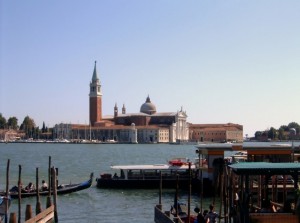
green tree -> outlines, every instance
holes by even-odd
[[[26,116],[23,121],[20,127],[20,129],[24,131],[27,137],[32,137],[33,135],[33,130],[34,130],[36,125],[35,124],[34,120],[32,119],[28,116]]]
[[[46,131],[45,122],[43,122],[42,131],[42,133],[45,133]]]
[[[286,140],[287,138],[285,134],[285,132],[284,128],[279,128],[278,133],[278,138],[281,140]]]
[[[288,127],[289,129],[294,128],[296,130],[296,134],[298,134],[300,130],[300,128],[299,124],[295,122],[292,122],[288,124]]]
[[[287,131],[289,131],[289,127],[286,125],[281,125],[279,129],[280,130],[281,129],[286,132]]]
[[[18,128],[18,119],[15,117],[10,117],[7,122],[8,127],[12,129],[17,130]]]
[[[278,134],[277,135],[277,130],[273,127],[271,127],[268,132],[268,138],[270,139],[274,139],[272,140],[276,139]]]
[[[261,135],[262,137],[262,132],[260,131],[256,131],[255,134],[255,139],[258,139]]]
[[[0,113],[0,129],[4,129],[7,128],[7,122],[5,118],[5,117],[2,116],[2,113]]]

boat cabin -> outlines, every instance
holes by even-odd
[[[141,165],[133,165],[111,166],[111,169],[116,173],[113,175],[105,173],[100,175],[100,178],[97,178],[97,188],[115,188],[146,189],[150,189],[159,188],[161,182],[164,188],[175,188],[178,181],[178,187],[183,189],[187,189],[191,183],[196,189],[200,184],[198,177],[198,170],[194,163],[180,163],[180,160],[176,159],[171,162],[171,161],[167,164]]]
[[[160,175],[162,172],[162,178],[164,179],[173,178],[171,179],[176,179],[177,173],[181,179],[186,178],[184,179],[188,179],[189,175],[189,166],[187,165],[178,165],[176,162],[176,165],[159,164],[149,165],[133,165],[115,166],[111,166],[111,169],[115,170],[115,172],[119,172],[119,175],[115,174],[113,178],[118,178],[128,180],[138,179],[142,180],[149,179],[160,179]],[[194,173],[196,169],[196,167],[193,163],[191,166],[192,173]]]

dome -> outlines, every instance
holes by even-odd
[[[148,97],[150,96],[148,96],[145,103],[143,104],[142,105],[140,109],[140,112],[148,114],[151,114],[149,115],[156,113],[156,106],[152,103],[151,102],[150,98]]]

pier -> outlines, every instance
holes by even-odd
[[[26,206],[25,218],[25,223],[36,223],[36,222],[40,223],[49,222],[49,221],[57,223],[58,222],[57,205],[57,175],[55,167],[51,167],[51,157],[49,157],[49,187],[49,194],[47,197],[46,205],[46,209],[42,210],[42,206],[40,201],[39,188],[39,172],[37,167],[36,170],[36,199],[35,215],[33,215],[32,210],[32,206],[28,204]],[[15,223],[21,223],[21,213],[22,195],[21,190],[22,186],[21,175],[22,169],[20,164],[19,167],[18,190],[18,215],[14,212],[9,214],[9,206],[10,199],[9,186],[9,174],[10,160],[7,161],[6,182],[6,187],[5,196],[4,203],[6,201],[4,214],[2,219],[0,219],[0,223],[4,222]],[[51,193],[53,197],[53,203],[51,200]]]
[[[217,198],[221,201],[218,210],[220,217],[219,222],[232,223],[249,223],[254,222],[259,223],[300,222],[300,195],[299,185],[300,163],[298,163],[299,152],[299,148],[293,148],[292,145],[259,145],[248,147],[244,147],[240,144],[205,144],[197,146],[196,152],[200,158],[198,164],[201,178],[210,181],[213,187],[209,190],[205,185],[200,193],[200,208],[202,213],[202,205],[203,195],[207,195],[212,196],[212,204],[215,204]],[[154,219],[156,223],[193,222],[187,212],[188,218],[178,220],[178,216],[171,213],[168,210],[164,211],[161,201],[154,208]],[[226,157],[225,152],[238,153],[236,152],[243,151],[243,160],[239,154],[236,163],[231,163],[236,157]],[[190,206],[187,211],[191,212]],[[220,163],[215,161],[220,159]]]

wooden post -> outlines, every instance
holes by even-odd
[[[262,204],[261,206],[262,202],[262,176],[260,175],[258,179],[258,204],[261,209]]]
[[[32,210],[31,205],[27,204],[26,209],[25,216],[25,220],[28,220],[32,218]]]
[[[51,156],[49,156],[49,160],[48,171],[48,187],[49,193],[48,193],[46,206],[47,208],[51,206],[52,205],[51,198],[51,192],[52,188],[51,179]]]
[[[53,167],[51,172],[52,174],[51,173],[52,177],[52,181],[53,185],[52,186],[53,190],[53,194],[54,210],[54,222],[56,223],[58,222],[57,207],[57,188],[56,181],[57,183],[56,178],[56,171],[54,167]]]
[[[36,168],[36,192],[37,196],[36,211],[36,215],[42,212],[41,204],[40,201],[39,186],[39,177],[38,168]]]
[[[48,180],[49,194],[47,195],[51,196],[51,190],[52,186],[51,179],[52,178],[51,175],[51,156],[49,156],[49,160],[48,173]]]
[[[226,190],[227,190],[228,195],[229,199],[228,204],[229,207],[233,207],[235,210],[235,204],[234,200],[235,200],[233,196],[235,195],[235,185],[233,181],[233,174],[229,169],[228,176],[228,186]],[[231,219],[233,216],[228,215],[230,216],[229,219],[229,223],[231,223]]]
[[[6,198],[8,198],[9,194],[9,173],[10,159],[8,159],[7,164],[6,179]],[[5,199],[5,223],[9,222],[8,221],[8,215],[7,217],[8,211],[8,201],[9,203],[8,199]]]
[[[19,172],[18,187],[18,223],[21,223],[21,189],[22,185],[21,178],[21,172],[22,168],[20,164],[19,167]]]
[[[285,202],[287,197],[286,182],[286,175],[283,175],[283,201]]]
[[[16,213],[10,213],[10,216],[9,223],[16,223]]]
[[[231,206],[230,206],[229,202],[230,196],[229,198],[230,193],[229,195],[228,190],[229,187],[232,191],[232,188],[228,186],[230,186],[229,169],[228,165],[226,165],[226,184],[225,188],[226,194],[226,207],[227,213],[226,211],[227,218],[227,222],[229,222],[229,211]]]
[[[175,217],[179,216],[178,215],[178,189],[179,185],[178,187],[179,181],[179,174],[177,174],[176,179],[176,189],[175,198],[174,205],[176,205],[175,210],[176,210],[176,214]]]
[[[189,167],[189,187],[188,202],[188,223],[190,223],[190,210],[191,196],[191,162],[188,163]]]
[[[159,195],[159,205],[163,204],[162,203],[161,199],[162,201],[162,173],[160,170],[160,180]]]
[[[202,167],[200,171],[201,175],[201,193],[200,198],[201,196],[200,209],[201,213],[203,213],[203,184],[204,186],[203,181],[203,170]]]
[[[219,215],[220,215],[219,219],[219,223],[221,222],[222,208],[223,202],[224,202],[223,198],[223,194],[224,180],[224,172],[220,172],[219,171],[220,183],[220,208]],[[223,170],[224,171],[224,167]]]
[[[55,175],[56,182],[56,186],[57,188],[59,184],[58,181],[58,168],[55,168],[55,172],[56,176]]]

